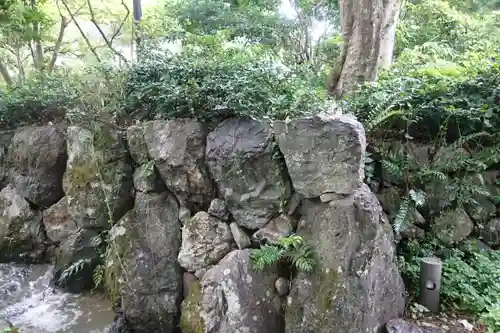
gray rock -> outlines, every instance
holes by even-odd
[[[288,215],[293,215],[297,210],[300,206],[302,200],[302,196],[299,193],[295,192],[294,192],[290,198],[289,200],[286,208],[285,211]]]
[[[182,229],[182,244],[181,249],[178,255],[178,261],[180,265],[188,271],[193,272],[211,265],[218,263],[226,254],[230,252],[233,239],[229,226],[224,222],[212,216],[205,212],[199,212],[185,223]]]
[[[261,228],[272,218],[280,214],[291,194],[291,185],[288,180],[284,166],[280,159],[270,126],[266,123],[248,119],[234,118],[223,122],[213,131],[208,135],[206,156],[210,171],[218,186],[219,190],[235,220],[240,226],[253,230]]]
[[[230,229],[231,231],[236,244],[239,249],[243,249],[247,248],[251,245],[251,241],[250,238],[242,228],[237,225],[237,223],[233,222],[230,225]]]
[[[0,189],[3,189],[8,183],[9,170],[8,155],[8,149],[10,145],[11,140],[14,134],[14,131],[11,130],[7,131],[0,131]]]
[[[183,226],[187,221],[189,221],[191,218],[191,214],[190,210],[184,207],[180,207],[179,212],[179,220]]]
[[[472,233],[474,225],[472,221],[462,207],[454,210],[449,210],[444,212],[434,220],[433,231],[440,240],[445,243],[450,244],[462,241],[463,240]]]
[[[485,225],[483,229],[480,230],[480,234],[484,241],[490,245],[491,246],[499,246],[500,244],[500,218],[493,218]]]
[[[284,296],[288,294],[290,285],[290,281],[288,279],[281,277],[276,280],[275,285],[276,290],[279,296]]]
[[[319,204],[315,201],[305,201],[307,209],[297,233],[303,236],[305,241],[315,249],[317,257],[321,259],[314,275],[299,274],[293,283],[292,288],[287,300],[286,317],[286,333],[300,333],[304,332],[327,333],[335,326],[335,331],[345,333],[378,332],[387,321],[401,316],[405,308],[404,285],[396,264],[392,230],[378,201],[365,184],[352,195],[338,201],[332,201],[327,204]]]
[[[339,200],[343,198],[344,196],[345,195],[334,193],[325,193],[320,195],[320,201],[324,203],[331,202],[329,201]]]
[[[482,196],[474,198],[477,204],[468,204],[464,205],[465,210],[471,219],[478,223],[484,223],[486,222],[496,215],[496,207],[487,197]]]
[[[56,242],[60,242],[68,238],[71,234],[75,233],[78,229],[77,225],[72,219],[69,213],[67,204],[66,197],[63,197],[60,201],[43,211],[43,222],[47,236],[51,241]]]
[[[17,130],[12,138],[9,150],[9,161],[11,166],[9,178],[18,193],[30,202],[43,207],[48,207],[61,199],[64,195],[62,184],[62,180],[66,167],[67,156],[66,145],[66,136],[64,130],[57,126],[48,125],[46,126],[34,126],[21,128]]]
[[[386,329],[387,333],[443,333],[445,332],[438,328],[426,327],[422,327],[412,323],[407,322],[402,319],[393,319],[386,324]]]
[[[0,332],[2,332],[9,333],[9,329],[13,328],[13,324],[8,321],[0,318]]]
[[[198,282],[198,278],[193,274],[188,272],[185,272],[183,275],[183,299],[187,298],[190,292],[190,285],[191,285],[196,282]]]
[[[221,262],[206,273],[201,282],[201,292],[202,316],[206,333],[233,333],[238,332],[253,333],[283,332],[283,316],[281,312],[281,303],[273,285],[278,275],[272,271],[263,272],[253,269],[248,250],[237,250],[227,255]]]
[[[263,243],[274,244],[278,242],[280,238],[288,236],[293,233],[297,223],[292,219],[288,216],[284,215],[280,215],[272,220],[262,228],[253,234],[251,238],[253,242],[259,243],[259,244]]]
[[[40,213],[31,209],[29,204],[24,198],[17,194],[13,186],[9,184],[0,191],[0,261],[33,261],[41,259],[44,253],[44,246],[45,238]]]
[[[209,214],[222,220],[223,221],[228,221],[229,219],[229,211],[226,204],[223,199],[217,198],[216,198],[211,201],[208,211]]]
[[[93,279],[93,271],[99,261],[98,253],[95,251],[94,242],[99,235],[96,231],[92,230],[79,229],[77,232],[72,234],[63,241],[56,250],[55,262],[56,274],[56,285],[65,290],[76,293],[94,288]],[[77,266],[81,268],[75,273],[69,273],[68,267]],[[84,263],[82,266],[78,265],[79,262]]]
[[[205,164],[205,153],[207,130],[205,125],[194,120],[184,119],[177,119],[168,121],[153,121],[145,123],[145,138],[149,154],[153,160],[166,185],[179,199],[183,204],[188,206],[192,205],[203,208],[208,205],[214,193],[214,188]]]
[[[133,176],[134,186],[136,190],[141,192],[148,193],[160,193],[168,190],[162,179],[155,166],[151,163],[147,163],[142,165],[135,169]]]
[[[145,138],[145,128],[144,124],[140,124],[136,125],[133,125],[127,128],[126,137],[127,135],[127,142],[130,154],[132,158],[137,165],[142,165],[148,163],[150,160],[146,143]]]
[[[96,123],[88,128],[73,126],[68,127],[68,161],[63,183],[68,205],[68,211],[79,227],[88,228],[109,229],[112,223],[120,219],[133,205],[133,177],[132,168],[128,160],[128,153],[120,132],[109,124]]]
[[[139,333],[154,332],[170,332],[174,330],[182,295],[182,271],[177,262],[177,254],[179,250],[181,241],[181,226],[178,220],[179,209],[176,199],[169,192],[147,194],[139,192],[136,197],[134,209],[128,212],[110,231],[110,239],[113,245],[108,253],[106,260],[106,284],[111,295],[118,295],[121,299],[121,306],[129,327],[131,331]]]
[[[285,158],[286,164],[295,190],[307,198],[318,197],[325,193],[351,194],[362,184],[364,177],[364,155],[366,146],[364,130],[361,124],[349,116],[345,115],[339,117],[325,116],[318,115],[310,118],[292,120],[291,122],[275,122],[276,137],[279,147]]]

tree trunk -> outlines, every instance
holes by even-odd
[[[394,45],[394,38],[401,0],[339,0],[341,23],[341,31],[344,42],[340,60],[336,68],[330,73],[327,83],[327,87],[330,93],[337,97],[341,97],[357,83],[376,80],[379,66],[384,66],[391,62]]]

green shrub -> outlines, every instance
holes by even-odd
[[[229,49],[222,55],[199,51],[189,54],[190,50],[170,57],[150,55],[133,69],[125,86],[127,95],[127,113],[134,115],[140,114],[142,118],[153,119],[192,118],[208,122],[234,115],[261,118],[284,118],[321,111],[324,107],[326,95],[323,89],[313,89],[305,79],[271,59],[257,58]]]
[[[441,283],[441,296],[442,304],[446,307],[451,307],[477,314],[499,311],[496,307],[500,294],[500,252],[480,250],[473,243],[465,242],[459,247],[451,249],[442,246],[431,239],[420,243],[412,241],[402,247],[402,254],[398,257],[402,274],[408,284],[410,291],[418,292],[419,275],[421,258],[429,256],[439,256],[443,261],[443,273]]]

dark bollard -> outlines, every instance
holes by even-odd
[[[419,303],[424,306],[432,312],[439,312],[440,300],[440,286],[442,270],[442,263],[439,258],[431,257],[421,259],[420,282],[420,288]]]

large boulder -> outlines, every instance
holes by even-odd
[[[98,232],[94,230],[79,229],[60,243],[56,250],[55,261],[55,270],[54,283],[60,288],[67,291],[77,293],[94,288],[93,275],[94,269],[99,263],[100,259],[99,254],[95,249],[96,241],[96,237],[100,237]]]
[[[134,209],[130,211],[110,230],[109,247],[106,263],[106,284],[111,295],[121,298],[121,307],[131,331],[136,333],[153,332],[172,332],[175,326],[182,295],[182,271],[177,261],[177,257],[181,243],[181,226],[178,220],[179,208],[176,199],[168,192],[147,194],[139,192],[136,197]]]
[[[275,333],[283,332],[283,317],[280,298],[275,291],[274,284],[278,276],[275,271],[271,270],[263,272],[255,270],[252,266],[249,250],[237,250],[230,253],[218,264],[204,274],[201,283],[201,315],[206,333]]]
[[[109,229],[112,223],[120,219],[133,205],[133,176],[132,167],[129,162],[127,149],[121,133],[111,125],[96,123],[88,128],[71,125],[68,129],[68,161],[63,183],[68,205],[68,211],[79,227],[88,228]]]
[[[167,190],[167,188],[162,179],[155,166],[151,163],[147,163],[139,166],[135,169],[133,177],[134,182],[134,186],[137,191],[148,193],[154,192],[159,193],[163,192]]]
[[[49,125],[45,126],[34,126],[26,127],[16,130],[11,142],[8,153],[10,166],[10,181],[14,186],[19,194],[25,198],[30,202],[43,207],[48,207],[61,199],[64,195],[62,184],[62,180],[66,167],[67,156],[65,131],[60,126]]]
[[[318,197],[326,193],[351,194],[362,184],[364,177],[364,154],[366,147],[366,142],[362,125],[351,117],[346,115],[335,117],[327,115],[320,115],[309,118],[297,119],[290,122],[279,121],[274,123],[275,132],[279,147],[284,156],[287,168],[295,190],[307,198]]]
[[[13,186],[9,184],[0,191],[0,261],[17,261],[30,262],[42,259],[45,249],[45,236],[42,223],[41,215],[39,212],[32,210],[28,202],[16,192]]]
[[[304,237],[305,241],[315,249],[318,261],[318,267],[313,275],[300,273],[293,283],[292,289],[287,299],[286,316],[286,333],[301,333],[306,332],[325,333],[334,331],[346,333],[378,332],[387,321],[401,316],[405,307],[404,285],[395,261],[394,241],[391,227],[375,195],[370,192],[368,186],[364,185],[351,195],[339,200],[321,204],[316,201],[305,200],[304,205],[304,214],[299,224],[298,234]]]
[[[11,140],[14,134],[13,129],[8,131],[0,131],[0,189],[3,189],[8,183],[9,170],[8,155],[8,149],[10,145]]]
[[[484,241],[490,245],[496,247],[500,246],[500,218],[493,218],[480,230],[480,234]]]
[[[241,226],[253,230],[263,227],[269,220],[278,215],[291,195],[291,187],[281,156],[273,139],[273,134],[268,123],[243,118],[232,118],[223,122],[208,135],[207,144],[207,161],[210,171],[218,186],[219,190],[235,220]]]
[[[182,245],[178,256],[178,260],[181,266],[190,272],[194,272],[198,270],[218,263],[226,254],[230,252],[233,238],[229,225],[203,211],[198,213],[185,223],[182,229]]]
[[[214,194],[214,189],[207,169],[205,165],[205,153],[206,139],[208,130],[205,125],[194,120],[183,119],[166,121],[152,121],[145,124],[145,139],[149,155],[153,160],[166,185],[179,199],[182,203],[188,207],[192,206],[202,208],[207,208]]]
[[[444,243],[450,244],[459,242],[463,240],[472,233],[474,226],[473,222],[463,208],[456,208],[458,209],[444,211],[442,214],[435,219],[432,229],[438,239],[439,239]]]
[[[53,205],[47,209],[43,211],[43,222],[47,236],[51,241],[56,242],[60,242],[66,239],[79,229],[69,213],[67,204],[66,197],[63,198]]]

